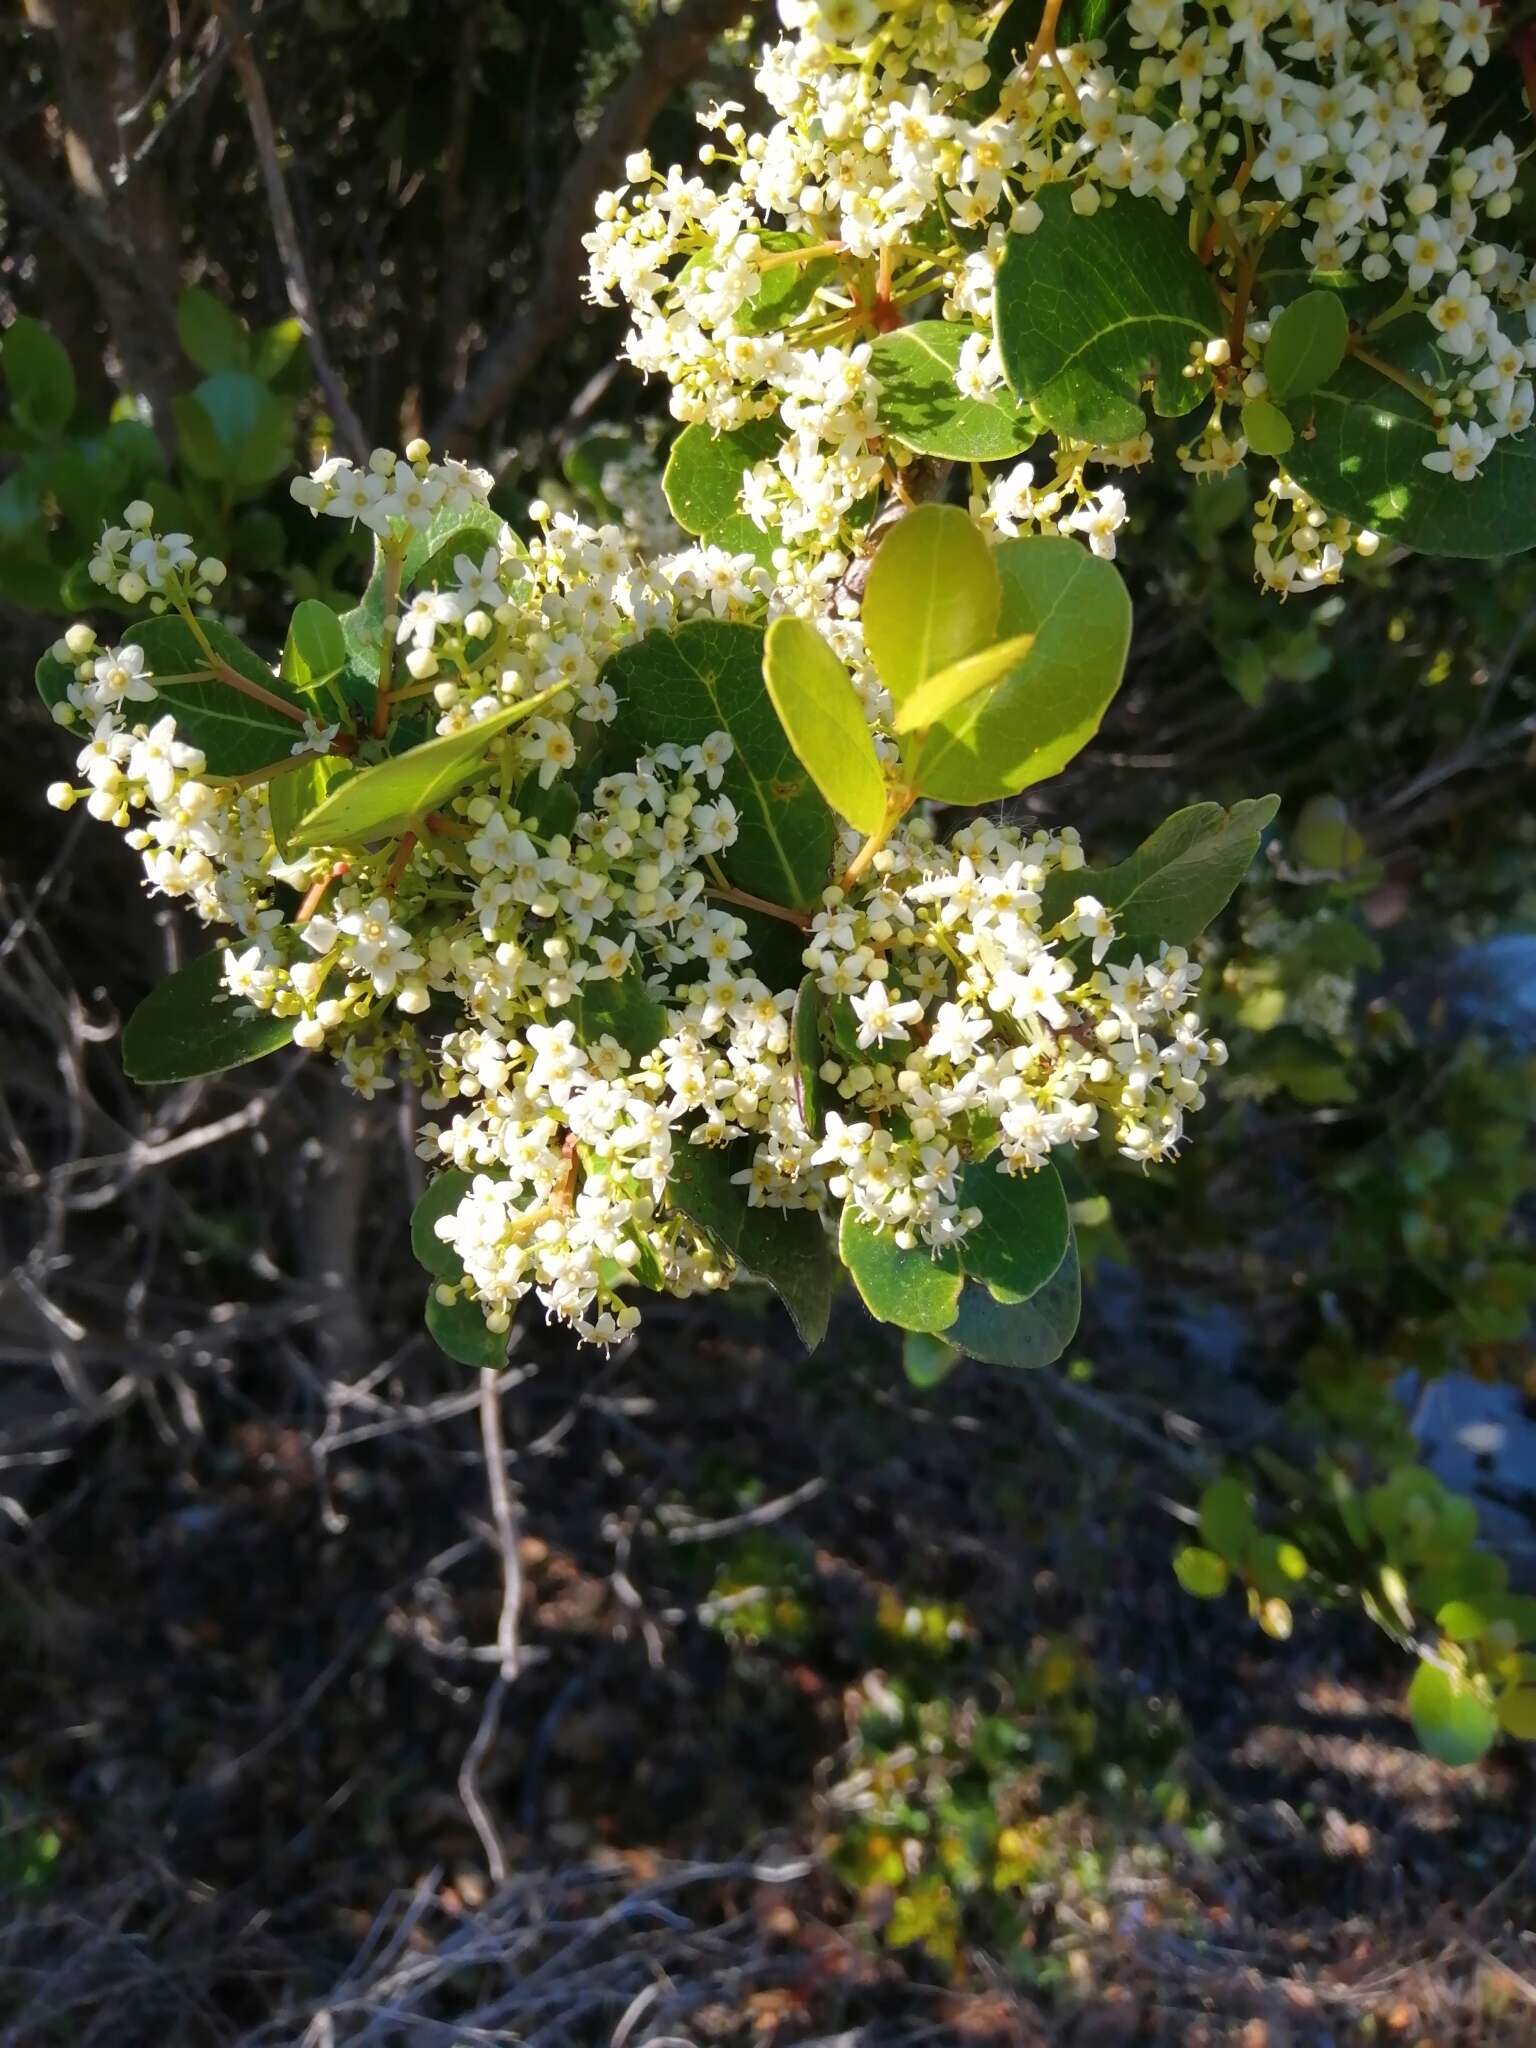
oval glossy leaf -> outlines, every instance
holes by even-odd
[[[1133,950],[1163,943],[1189,945],[1229,901],[1257,853],[1262,832],[1280,807],[1276,796],[1237,802],[1229,811],[1214,803],[1197,804],[1172,815],[1126,860],[1113,867],[1054,874],[1047,883],[1041,916],[1048,927],[1067,913],[1076,897],[1091,894],[1115,914],[1117,944]]]
[[[1300,432],[1286,462],[1291,475],[1327,510],[1427,554],[1479,560],[1513,554],[1536,547],[1536,428],[1496,443],[1475,478],[1463,482],[1424,467],[1423,458],[1438,448],[1434,417],[1416,396],[1352,356],[1327,384],[1294,407]]]
[[[440,1302],[435,1286],[428,1294],[425,1313],[426,1328],[441,1350],[455,1362],[484,1369],[497,1369],[505,1363],[509,1333],[495,1333],[488,1328],[482,1310],[472,1298],[461,1296],[449,1305]]]
[[[867,576],[862,608],[866,647],[880,678],[898,709],[923,681],[995,639],[1003,593],[992,548],[970,517],[957,507],[931,504],[919,507],[894,523],[881,541]]]
[[[40,697],[51,713],[56,706],[67,702],[69,690],[75,679],[75,669],[68,663],[59,661],[50,650],[41,656],[35,666],[34,679]]]
[[[1143,391],[1161,416],[1180,416],[1193,408],[1209,390],[1208,376],[1186,377],[1192,347],[1221,332],[1222,316],[1213,281],[1190,248],[1183,219],[1166,215],[1157,200],[1126,195],[1086,218],[1073,211],[1067,186],[1054,183],[1035,194],[1044,217],[1032,235],[1011,236],[996,278],[996,337],[1009,384],[1047,426],[1069,437],[1109,445],[1137,437],[1144,429]]]
[[[869,723],[851,676],[821,634],[807,620],[786,616],[775,621],[766,632],[763,676],[777,715],[796,756],[831,807],[867,835],[877,832],[886,814],[886,786]]]
[[[442,1218],[454,1212],[470,1189],[474,1176],[458,1168],[445,1168],[436,1174],[413,1209],[410,1222],[412,1250],[418,1262],[433,1279],[456,1283],[464,1277],[464,1268],[456,1251],[436,1233],[435,1225]]]
[[[267,787],[269,817],[275,845],[285,860],[296,850],[293,835],[302,820],[310,815],[326,797],[335,784],[355,772],[353,763],[340,756],[309,754],[273,776]]]
[[[890,437],[914,452],[949,460],[989,462],[1022,453],[1039,437],[1034,417],[1006,387],[986,400],[967,396],[957,387],[956,376],[962,348],[976,330],[941,320],[914,323],[878,337],[872,345],[870,367],[880,386],[879,413],[881,426]]]
[[[1212,1551],[1195,1546],[1186,1546],[1176,1553],[1173,1562],[1174,1572],[1183,1590],[1196,1598],[1217,1599],[1225,1592],[1229,1581],[1229,1569],[1224,1559]]]
[[[801,907],[818,902],[827,880],[836,834],[834,817],[793,751],[762,678],[764,636],[756,627],[705,620],[687,624],[674,633],[657,631],[611,658],[602,672],[620,700],[610,734],[615,756],[631,764],[637,755],[664,744],[696,745],[718,730],[730,734],[735,749],[724,770],[721,791],[737,807],[738,840],[719,857],[722,870],[734,886],[784,906]]]
[[[964,1287],[954,1323],[946,1331],[947,1339],[967,1355],[989,1364],[1020,1369],[1035,1369],[1059,1360],[1077,1331],[1081,1309],[1081,1277],[1075,1235],[1069,1234],[1066,1251],[1052,1276],[1023,1302],[1002,1301],[992,1289],[973,1280]]]
[[[294,608],[282,657],[281,674],[298,692],[315,694],[342,671],[347,661],[347,645],[338,614],[322,600],[304,599]]]
[[[123,636],[123,644],[143,647],[148,670],[156,680],[155,700],[133,706],[135,719],[152,723],[167,712],[174,716],[179,738],[203,751],[209,773],[221,776],[241,776],[290,757],[294,742],[303,738],[299,723],[213,678],[204,651],[185,620],[169,614],[133,625]],[[203,618],[198,625],[216,657],[240,675],[278,696],[292,695],[257,655],[219,622]],[[174,676],[196,676],[195,682],[161,682]]]
[[[1034,635],[1028,634],[1001,641],[933,674],[905,700],[893,721],[894,730],[903,735],[947,720],[948,714],[998,681],[1022,663],[1034,645]]]
[[[292,844],[300,847],[345,846],[398,834],[460,790],[484,760],[491,744],[556,698],[565,685],[557,685],[504,709],[465,731],[432,739],[371,767],[362,768],[341,779],[316,808],[298,822],[289,835]]]
[[[868,1310],[878,1319],[906,1330],[932,1334],[948,1330],[957,1317],[963,1280],[956,1263],[947,1257],[937,1259],[922,1245],[906,1250],[897,1244],[894,1236],[857,1215],[851,1202],[843,1208],[839,1234],[839,1254]]]
[[[908,1381],[916,1389],[927,1391],[949,1377],[965,1355],[941,1337],[926,1333],[909,1331],[903,1335],[902,1356],[903,1370]]]
[[[185,458],[196,473],[208,479],[251,488],[274,478],[289,462],[292,445],[293,402],[272,393],[262,380],[243,369],[223,369],[204,379],[191,394],[176,400],[173,406]]]
[[[750,1206],[747,1188],[732,1177],[750,1168],[755,1142],[745,1139],[724,1147],[691,1146],[679,1132],[675,1145],[668,1199],[749,1274],[769,1284],[784,1303],[807,1350],[814,1350],[824,1337],[830,1314],[837,1263],[820,1216],[808,1210],[782,1210]]]
[[[295,1021],[252,1010],[229,995],[222,984],[224,949],[218,948],[183,967],[152,991],[136,1009],[123,1032],[123,1067],[132,1081],[163,1085],[208,1076],[258,1060],[290,1043]]]
[[[1337,294],[1324,289],[1305,293],[1276,316],[1262,358],[1270,395],[1279,402],[1310,392],[1327,382],[1343,362],[1350,338],[1347,310]]]
[[[778,536],[761,530],[740,510],[744,474],[775,453],[784,435],[777,418],[754,422],[718,435],[699,423],[685,428],[674,443],[663,476],[663,490],[674,517],[685,531],[730,551],[750,553],[767,564]]]
[[[1072,1235],[1067,1204],[1059,1174],[1049,1163],[1024,1176],[1004,1172],[991,1159],[967,1165],[960,1179],[960,1205],[981,1209],[981,1221],[968,1232],[955,1250],[965,1277],[981,1283],[1011,1305],[1026,1301],[1040,1290],[1059,1269]]]
[[[1229,1561],[1240,1562],[1256,1531],[1251,1499],[1247,1488],[1238,1478],[1228,1475],[1211,1482],[1202,1492],[1199,1503],[1200,1531],[1205,1544]]]
[[[798,261],[769,261],[761,270],[757,289],[735,314],[735,325],[741,333],[765,334],[785,326],[810,305],[818,289],[837,278],[837,258],[825,254]],[[818,245],[819,238],[800,232],[784,230],[759,230],[758,240],[765,258],[785,257]]]
[[[241,319],[212,293],[198,286],[183,291],[177,301],[176,322],[183,351],[203,372],[214,373],[227,370],[242,371],[250,367],[251,340]]]
[[[619,979],[607,977],[585,981],[569,1011],[575,1021],[578,1040],[584,1046],[592,1046],[605,1036],[613,1039],[637,1060],[655,1048],[668,1031],[668,1013],[664,1005],[648,990],[640,973],[633,969]]]
[[[1479,1761],[1490,1748],[1499,1730],[1496,1715],[1467,1677],[1422,1661],[1409,1689],[1407,1703],[1417,1737],[1426,1752],[1441,1762],[1458,1768]]]
[[[76,398],[75,378],[66,350],[42,323],[23,315],[13,320],[0,339],[0,351],[11,408],[17,422],[30,434],[50,441],[63,432],[73,414]]]
[[[1294,429],[1280,407],[1263,397],[1244,402],[1240,415],[1242,432],[1252,452],[1261,456],[1276,457],[1286,454],[1294,443]]]
[[[977,804],[1015,793],[1060,771],[1095,734],[1123,676],[1131,632],[1131,601],[1117,570],[1073,541],[1056,535],[1007,542],[994,552],[1003,595],[997,630],[1007,639],[1031,636],[1032,644],[1022,661],[993,689],[962,704],[928,735],[910,769],[922,792],[948,802]]]

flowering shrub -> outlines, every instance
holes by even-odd
[[[432,1332],[454,1358],[493,1367],[526,1296],[595,1345],[625,1338],[648,1291],[686,1297],[748,1274],[771,1284],[814,1347],[844,1270],[873,1315],[906,1332],[908,1373],[928,1385],[963,1355],[1014,1367],[1057,1359],[1077,1326],[1084,1199],[1067,1152],[1102,1144],[1142,1170],[1172,1160],[1226,1050],[1202,1011],[1203,933],[1245,876],[1277,800],[1181,808],[1116,865],[1095,868],[1070,824],[1018,825],[996,808],[1059,773],[1095,735],[1125,671],[1132,609],[1115,561],[1141,468],[1164,452],[1200,483],[1207,543],[1246,496],[1262,589],[1314,591],[1388,540],[1437,554],[1487,556],[1536,545],[1531,419],[1536,296],[1526,255],[1492,238],[1517,205],[1520,70],[1481,7],[1332,4],[983,6],[936,0],[780,0],[784,33],[757,71],[776,121],[760,135],[716,108],[699,178],[634,157],[588,239],[594,296],[628,306],[630,359],[665,381],[678,433],[657,499],[644,435],[595,434],[567,465],[602,524],[534,503],[522,536],[493,507],[491,476],[426,446],[322,461],[291,493],[328,536],[272,661],[225,614],[232,511],[283,467],[294,428],[278,329],[256,337],[201,293],[183,303],[186,350],[209,375],[178,412],[187,487],[168,491],[141,439],[142,491],[80,561],[78,522],[50,539],[49,590],[133,625],[73,624],[38,666],[41,695],[79,744],[74,775],[49,794],[125,831],[154,894],[183,898],[220,940],[146,1000],[124,1036],[132,1076],[174,1083],[294,1047],[333,1054],[356,1093],[413,1087],[430,1183],[412,1221]],[[1263,1625],[1285,1632],[1293,1583],[1326,1597],[1369,1565],[1405,1643],[1481,1730],[1534,1727],[1529,1611],[1510,1607],[1456,1515],[1446,1555],[1400,1558],[1397,1478],[1346,1500],[1328,1466],[1267,1471],[1271,1500],[1228,1478],[1179,1567],[1189,1591],[1216,1595],[1236,1575]],[[1296,932],[1256,917],[1210,999],[1257,1046],[1236,1095],[1349,1100],[1338,1041],[1375,948],[1342,917]],[[1208,621],[1224,672],[1251,705],[1276,677],[1318,672],[1341,594],[1297,632],[1252,629],[1253,593]],[[18,421],[48,462],[73,410],[52,348],[13,326],[4,357]],[[1294,850],[1320,872],[1356,864],[1325,798],[1302,810]],[[368,587],[345,611],[320,595],[346,546],[372,545]],[[1477,1632],[1459,1636],[1440,1610],[1486,1594]]]
[[[1250,457],[1270,468],[1254,524],[1257,574],[1282,593],[1337,582],[1347,552],[1373,553],[1383,535],[1436,553],[1495,555],[1534,543],[1530,260],[1496,237],[1518,202],[1521,72],[1491,11],[1474,4],[1183,5],[1183,0],[934,6],[922,0],[780,0],[787,35],[763,57],[757,83],[779,119],[766,134],[750,134],[731,106],[712,111],[702,161],[729,173],[720,185],[636,158],[590,239],[595,290],[632,307],[631,359],[667,379],[684,433],[673,461],[672,503],[686,526],[757,550],[787,591],[833,594],[859,537],[863,502],[887,469],[935,458],[969,465],[972,510],[1001,533],[1073,533],[1112,557],[1128,500],[1115,475],[1153,459],[1143,397],[1161,417],[1188,420],[1176,457],[1194,476],[1220,476]]]
[[[977,803],[1022,787],[1076,752],[1119,682],[1130,610],[1116,573],[1062,538],[990,545],[962,510],[931,505],[894,527],[867,576],[856,679],[813,625],[782,610],[762,631],[769,578],[749,561],[705,546],[642,563],[619,533],[548,515],[526,549],[488,506],[488,477],[417,447],[360,468],[333,458],[293,489],[316,516],[365,525],[376,537],[375,577],[354,612],[301,602],[274,672],[209,611],[225,572],[137,502],[102,536],[89,573],[119,601],[150,612],[113,647],[79,624],[43,660],[39,683],[60,721],[89,727],[77,774],[50,795],[127,829],[152,886],[235,936],[152,996],[130,1025],[124,1054],[140,1079],[182,1079],[294,1044],[333,1051],[362,1095],[407,1078],[428,1105],[420,1148],[439,1170],[416,1222],[435,1332],[459,1356],[499,1355],[516,1304],[529,1291],[591,1341],[610,1344],[638,1322],[635,1291],[717,1288],[738,1263],[774,1282],[811,1343],[826,1325],[836,1245],[876,1314],[1005,1363],[1055,1355],[1076,1325],[1077,1264],[1052,1150],[1108,1135],[1129,1158],[1150,1164],[1173,1153],[1222,1048],[1201,1030],[1189,943],[1239,880],[1273,805],[1194,806],[1117,868],[1089,871],[1076,835],[972,821],[941,840],[919,797]]]

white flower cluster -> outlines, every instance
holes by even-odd
[[[976,1221],[961,1192],[964,1167],[984,1157],[1019,1175],[1103,1131],[1133,1161],[1168,1157],[1222,1047],[1203,1033],[1192,999],[1200,971],[1180,950],[1108,965],[1115,920],[1086,892],[1048,927],[1041,904],[1052,877],[1082,867],[1076,834],[1020,833],[975,821],[941,846],[921,819],[902,826],[854,887],[831,887],[803,925],[803,963],[820,997],[821,1060],[813,1076],[797,1067],[790,1029],[797,988],[764,979],[722,865],[739,827],[725,784],[734,744],[724,731],[600,775],[598,743],[618,707],[600,669],[610,652],[688,618],[761,616],[767,579],[749,560],[698,547],[645,567],[614,528],[594,531],[538,506],[539,534],[526,549],[507,530],[402,609],[384,661],[409,646],[413,678],[392,693],[392,716],[428,699],[439,732],[461,731],[535,692],[555,689],[549,713],[493,737],[463,790],[376,851],[280,850],[272,829],[271,788],[335,733],[307,719],[295,754],[252,776],[220,779],[176,724],[174,678],[156,677],[141,646],[101,647],[89,626],[73,626],[53,651],[70,676],[56,716],[90,728],[74,782],[49,792],[127,830],[154,893],[187,899],[205,921],[232,928],[222,976],[233,1001],[290,1020],[298,1046],[332,1051],[361,1095],[410,1079],[434,1117],[421,1134],[423,1156],[471,1175],[465,1196],[438,1227],[465,1266],[465,1286],[499,1329],[529,1290],[588,1339],[607,1344],[634,1326],[636,1286],[684,1293],[725,1283],[729,1270],[675,1199],[679,1148],[740,1146],[730,1164],[751,1205],[830,1212],[843,1200],[909,1245],[952,1246]],[[422,450],[406,461],[346,471],[328,463],[298,494],[326,515],[364,478],[382,478],[397,501],[380,543],[397,549],[420,525],[413,487],[441,480]],[[158,587],[200,634],[187,594],[198,570],[181,561]],[[383,755],[386,739],[348,732],[360,766]],[[385,498],[370,484],[346,516],[362,519]],[[829,628],[856,655],[856,623]]]
[[[712,111],[702,164],[728,167],[724,186],[631,158],[625,187],[605,197],[589,244],[593,296],[631,307],[630,357],[670,383],[675,416],[724,430],[776,417],[784,438],[746,477],[745,509],[782,544],[775,560],[786,591],[833,584],[857,535],[857,506],[909,458],[882,438],[871,340],[910,318],[940,315],[974,330],[961,351],[957,389],[984,398],[1004,381],[991,336],[994,273],[1008,239],[1040,227],[1040,189],[1065,182],[1083,216],[1128,194],[1191,210],[1204,259],[1232,299],[1233,333],[1213,337],[1196,369],[1212,371],[1218,404],[1183,462],[1198,475],[1233,468],[1247,452],[1234,409],[1267,390],[1258,355],[1268,328],[1248,315],[1253,270],[1277,230],[1295,232],[1304,264],[1388,287],[1366,337],[1417,310],[1438,330],[1443,372],[1429,391],[1441,445],[1424,461],[1455,478],[1472,478],[1498,438],[1520,432],[1531,420],[1536,288],[1527,260],[1486,232],[1510,212],[1520,156],[1509,136],[1495,132],[1470,149],[1448,148],[1446,112],[1490,59],[1490,11],[1469,0],[1131,0],[1123,39],[1033,50],[997,81],[988,45],[1007,9],[960,0],[779,0],[786,35],[763,54],[755,82],[778,118],[764,133],[750,133],[732,105]],[[1147,438],[1119,449],[1061,440],[1052,465],[1024,464],[974,496],[1001,528],[1080,532],[1107,555],[1126,508],[1119,488],[1089,485],[1085,466],[1138,464],[1151,453]],[[1305,589],[1336,580],[1352,535],[1282,481],[1289,522],[1269,517],[1259,572],[1276,589]]]
[[[1052,873],[1082,863],[1075,834],[1023,836],[979,822],[942,847],[920,826],[901,833],[855,890],[829,889],[803,953],[827,1007],[820,1086],[840,1104],[813,1128],[790,1044],[794,989],[775,990],[752,971],[746,925],[709,899],[712,855],[736,836],[729,805],[699,787],[731,750],[719,734],[681,756],[671,749],[600,785],[594,809],[546,850],[514,819],[490,810],[470,850],[500,900],[510,873],[518,911],[487,922],[481,882],[481,935],[449,942],[434,976],[477,1021],[443,1042],[437,1094],[458,1113],[423,1132],[423,1152],[475,1175],[468,1195],[438,1226],[498,1325],[528,1289],[587,1336],[607,1343],[638,1320],[622,1290],[638,1283],[681,1293],[722,1283],[721,1262],[668,1199],[678,1147],[748,1141],[750,1152],[733,1174],[753,1206],[830,1209],[844,1200],[907,1246],[952,1247],[978,1220],[960,1192],[964,1166],[981,1156],[1018,1175],[1043,1165],[1054,1147],[1091,1141],[1105,1115],[1124,1154],[1144,1163],[1170,1156],[1223,1048],[1203,1033],[1191,999],[1201,972],[1181,949],[1162,948],[1157,961],[1098,967],[1114,937],[1113,918],[1085,895],[1050,934],[1041,929],[1041,892]],[[659,1011],[656,1044],[636,1057],[607,1032],[584,1038],[572,1016],[550,1021],[585,989],[628,973],[643,974]],[[1074,940],[1092,960],[1068,957]]]

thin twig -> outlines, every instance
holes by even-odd
[[[508,1865],[504,1845],[480,1788],[480,1771],[495,1742],[507,1691],[519,1674],[521,1663],[519,1630],[522,1584],[516,1516],[507,1479],[506,1458],[501,1419],[501,1377],[495,1369],[485,1367],[480,1374],[479,1417],[496,1540],[502,1567],[503,1593],[497,1633],[499,1669],[487,1693],[480,1723],[465,1755],[458,1778],[459,1795],[484,1850],[490,1877],[498,1885],[506,1880]]]
[[[247,115],[261,168],[275,238],[284,271],[288,301],[305,334],[316,375],[340,440],[355,461],[366,461],[370,444],[326,349],[311,290],[300,237],[280,164],[275,132],[264,82],[235,0],[211,0],[228,41],[232,59],[240,79]]]

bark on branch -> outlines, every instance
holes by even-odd
[[[634,67],[608,99],[594,132],[573,160],[557,190],[548,221],[538,276],[510,326],[486,345],[464,387],[435,424],[430,437],[438,447],[460,442],[484,428],[527,380],[546,353],[568,333],[581,311],[585,265],[582,238],[591,226],[598,194],[621,181],[625,157],[642,145],[654,121],[675,90],[706,68],[712,43],[752,12],[756,0],[686,0],[674,15],[659,15],[647,34]]]

